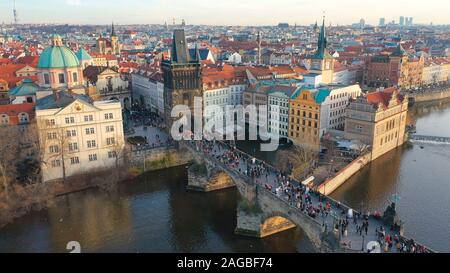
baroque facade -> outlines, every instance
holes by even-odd
[[[371,92],[365,96],[361,96],[349,104],[346,111],[345,130],[345,138],[349,139],[358,140],[363,144],[371,146],[373,160],[394,149],[404,144],[407,139],[405,134],[408,106],[408,99],[399,93],[398,88],[390,88],[383,91]]]

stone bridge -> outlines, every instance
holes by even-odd
[[[348,234],[343,232],[337,225],[339,221],[346,218],[345,214],[352,210],[355,216],[360,213],[326,196],[310,191],[311,202],[315,207],[327,203],[332,204],[328,215],[319,215],[313,216],[297,207],[296,204],[278,192],[271,190],[276,188],[277,175],[281,173],[273,167],[246,154],[233,148],[233,152],[241,155],[239,166],[230,167],[221,160],[227,157],[224,153],[229,152],[231,148],[218,148],[227,145],[219,142],[214,145],[219,151],[214,148],[212,152],[205,152],[200,146],[198,141],[180,142],[179,148],[184,152],[190,153],[199,166],[204,166],[206,170],[202,172],[189,169],[188,189],[205,192],[227,188],[236,187],[241,197],[237,209],[237,224],[235,234],[263,238],[296,227],[301,228],[319,252],[367,252],[366,244],[378,240],[375,229],[379,230],[381,226],[393,236],[398,237],[400,241],[406,245],[417,245],[424,249],[424,253],[433,251],[403,236],[403,231],[395,211],[395,204],[388,208],[381,219],[370,215],[366,218],[371,227],[367,235],[361,234],[356,230],[356,224],[361,224],[364,217],[357,217],[354,225],[349,225]],[[253,164],[264,164],[271,174],[264,179],[250,177],[244,170],[247,158]],[[289,177],[290,182],[297,187],[303,187],[299,182]],[[389,252],[397,252],[395,246]]]
[[[338,237],[333,232],[324,230],[324,225],[319,220],[315,219],[300,211],[286,201],[284,201],[257,183],[251,178],[237,171],[226,166],[226,165],[210,156],[204,156],[196,147],[183,142],[180,146],[181,149],[187,149],[192,155],[195,161],[205,165],[207,170],[205,175],[193,174],[189,169],[188,188],[190,190],[207,192],[222,189],[233,187],[237,187],[241,197],[238,205],[237,214],[237,225],[235,233],[239,235],[262,238],[299,226],[303,230],[313,243],[317,249],[323,252],[338,252],[340,246]]]

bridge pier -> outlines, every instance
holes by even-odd
[[[239,206],[237,212],[237,225],[235,230],[235,234],[243,236],[262,238],[266,237],[292,229],[297,226],[290,220],[280,216],[275,216],[267,218],[262,211],[258,211],[257,207],[251,208],[245,208],[245,209],[241,206]]]
[[[216,168],[209,168],[206,173],[200,173],[192,168],[188,168],[188,184],[187,189],[189,190],[203,192],[208,192],[230,188],[236,186],[231,177],[227,173]]]

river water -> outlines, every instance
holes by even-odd
[[[205,194],[186,191],[187,173],[185,166],[148,174],[133,181],[126,182],[113,192],[91,190],[72,194],[58,198],[50,208],[39,212],[32,212],[0,230],[0,252],[67,252],[66,245],[69,241],[79,241],[83,252],[310,252],[314,251],[310,242],[299,228],[281,233],[264,239],[255,239],[235,236],[237,196],[236,190],[232,189]],[[403,147],[392,152],[378,160],[352,178],[331,196],[358,209],[374,211],[384,209],[393,194],[400,196],[398,208],[401,219],[405,222],[406,234],[438,251],[450,252],[450,145],[421,144]],[[418,104],[411,110],[410,118],[417,126],[417,134],[444,136],[450,136],[450,103]],[[262,154],[263,159],[273,160],[270,154]]]

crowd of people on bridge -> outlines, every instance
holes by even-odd
[[[238,150],[235,147],[222,142],[214,141],[194,141],[193,143],[199,151],[203,152],[207,156],[212,157],[230,169],[248,177],[252,181],[302,212],[315,219],[322,220],[324,228],[326,229],[327,223],[331,223],[335,231],[339,233],[343,241],[344,246],[351,248],[351,241],[345,241],[350,235],[355,236],[366,237],[369,235],[370,217],[369,213],[364,215],[354,211],[342,205],[299,183],[268,164]],[[380,245],[385,252],[391,252],[394,246],[398,252],[418,253],[427,252],[427,249],[411,240],[405,240],[392,230],[389,231],[395,235],[390,235],[382,225],[374,231]],[[355,226],[356,234],[349,234],[349,228],[352,223]]]

